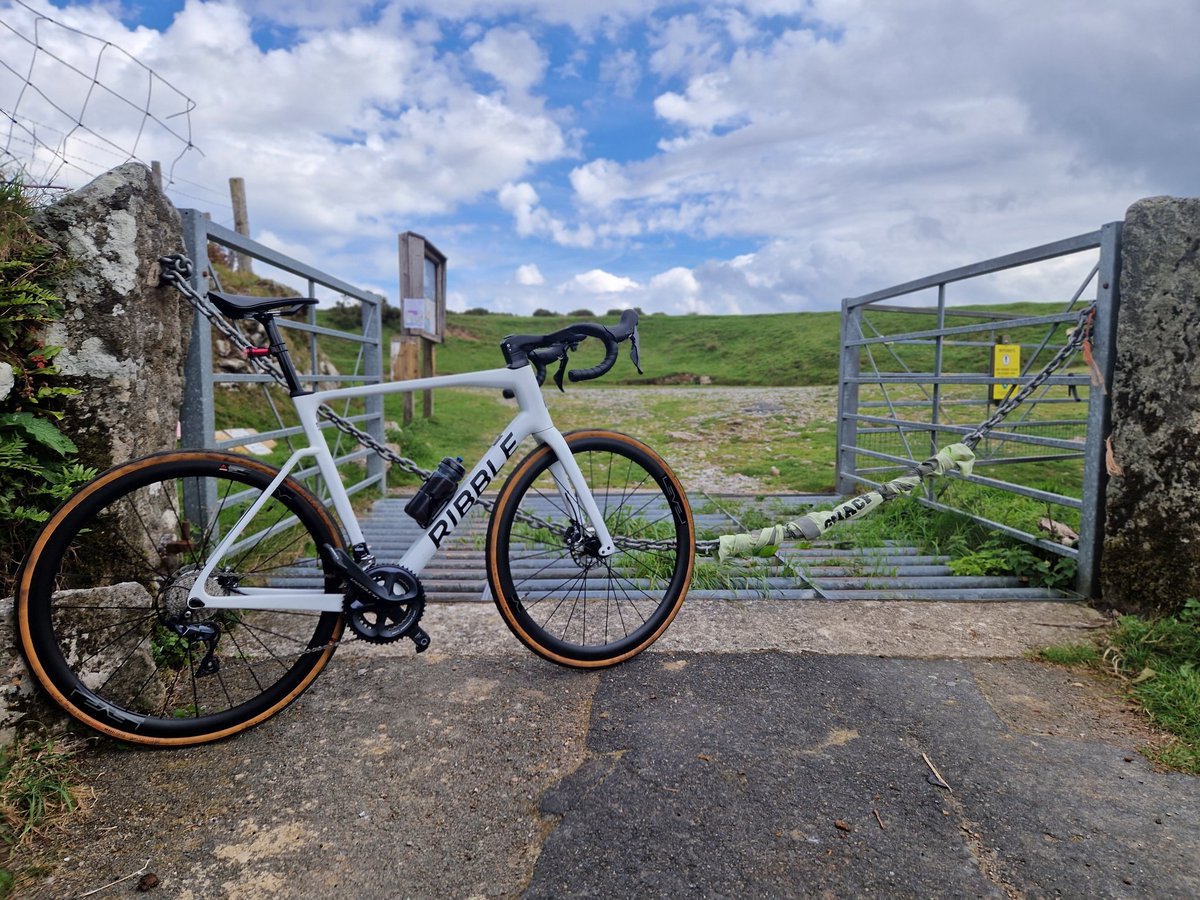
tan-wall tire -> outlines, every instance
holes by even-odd
[[[93,504],[102,504],[106,496],[120,497],[121,486],[161,473],[164,478],[181,467],[233,465],[246,474],[246,483],[264,487],[279,471],[257,460],[221,451],[165,451],[111,468],[83,487],[52,514],[35,541],[19,573],[15,609],[20,644],[32,674],[57,704],[79,721],[100,732],[124,741],[155,747],[189,746],[216,740],[244,731],[281,711],[308,688],[330,659],[344,627],[341,614],[324,614],[319,621],[324,649],[305,655],[301,669],[272,702],[236,721],[210,731],[176,735],[139,733],[103,720],[68,695],[74,692],[65,673],[62,655],[44,625],[35,624],[50,616],[34,607],[45,602],[45,579],[56,572],[63,540],[70,540]],[[290,479],[284,482],[291,509],[302,511],[304,527],[312,539],[341,546],[345,543],[337,523],[304,486]],[[60,537],[60,530],[70,530],[67,538]]]
[[[632,640],[614,642],[617,646],[588,649],[553,639],[523,611],[510,575],[504,550],[516,511],[534,478],[554,460],[553,450],[544,443],[520,461],[501,489],[489,523],[486,557],[489,585],[495,603],[506,625],[523,645],[545,659],[572,668],[598,668],[614,665],[639,654],[660,637],[675,618],[686,596],[694,565],[694,523],[684,490],[667,464],[651,449],[635,439],[621,433],[607,430],[584,430],[563,435],[573,452],[606,452],[610,448],[630,455],[654,470],[656,484],[670,503],[676,501],[671,510],[680,556],[676,559],[671,583],[653,617],[653,624]]]

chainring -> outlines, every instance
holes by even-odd
[[[386,644],[416,633],[425,607],[424,589],[416,575],[400,565],[380,564],[364,569],[365,574],[388,595],[395,600],[384,602],[351,583],[346,593],[343,606],[351,631],[369,643]]]

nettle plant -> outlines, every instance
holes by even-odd
[[[37,235],[28,224],[32,206],[20,184],[0,180],[0,376],[8,391],[0,400],[0,595],[8,593],[15,570],[37,530],[56,505],[95,473],[76,462],[77,447],[58,425],[62,417],[59,400],[76,391],[61,384],[55,358],[61,348],[47,346],[41,337],[46,325],[61,317],[61,301],[51,287],[66,265],[58,249]]]

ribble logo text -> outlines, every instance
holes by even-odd
[[[510,432],[498,441],[498,446],[503,455],[503,460],[493,461],[491,452],[485,460],[484,466],[474,473],[467,484],[463,485],[450,503],[429,530],[428,536],[436,548],[440,548],[442,542],[452,531],[477,501],[499,471],[516,450],[517,442],[514,434]]]

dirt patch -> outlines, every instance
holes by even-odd
[[[1021,659],[992,659],[966,661],[988,703],[1009,728],[1022,734],[1100,742],[1124,748],[1161,746],[1169,737],[1154,726],[1125,696],[1118,681],[1101,673],[1079,668],[1069,668]]]

